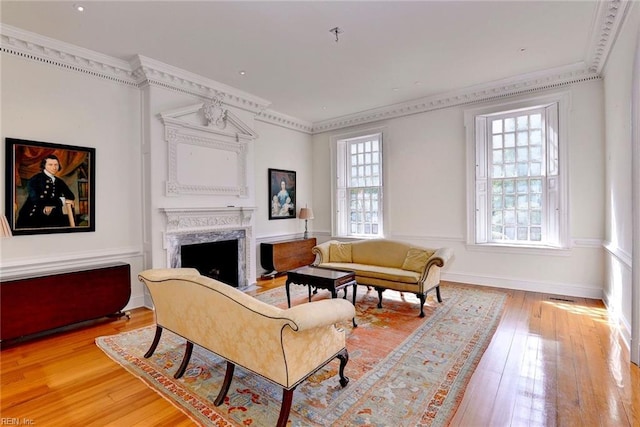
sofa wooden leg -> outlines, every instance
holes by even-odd
[[[151,357],[156,349],[162,334],[163,328],[160,326],[156,326],[155,336],[151,345],[147,352],[144,354],[144,358],[148,358]]]
[[[383,288],[378,287],[374,288],[376,289],[378,293],[379,301],[377,307],[378,308],[382,308],[382,294],[384,290]]]
[[[349,358],[347,349],[345,347],[337,356],[337,357],[340,361],[339,373],[340,379],[339,381],[342,387],[346,387],[349,381],[349,378],[344,375],[344,368],[345,368]]]
[[[220,406],[223,402],[227,394],[231,384],[235,367],[235,364],[231,363],[232,362],[227,361],[227,366],[225,376],[219,393],[214,402],[214,406]]]
[[[182,362],[180,366],[174,375],[174,378],[177,379],[181,378],[185,372],[191,357],[193,349],[193,345],[194,344],[187,340],[185,352]]]
[[[440,289],[439,284],[436,288],[437,299],[439,303],[442,303],[441,292],[440,294]]]
[[[420,313],[419,317],[425,317],[423,307],[426,301],[426,295],[424,294],[417,294],[418,297],[420,301]]]
[[[279,418],[276,425],[278,427],[285,427],[287,423],[292,403],[293,393],[295,388],[288,390],[283,388],[283,395],[281,408]]]

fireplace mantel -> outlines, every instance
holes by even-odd
[[[166,227],[166,232],[183,232],[205,230],[212,230],[234,228],[245,228],[250,226],[253,213],[256,209],[255,207],[217,207],[213,208],[163,208],[159,209],[166,215],[167,224]]]
[[[231,207],[195,208],[159,208],[166,217],[166,226],[164,234],[164,248],[167,252],[167,266],[173,268],[181,266],[181,246],[187,244],[194,244],[227,240],[238,240],[238,272],[239,276],[238,283],[240,288],[245,288],[251,284],[252,279],[251,272],[254,271],[253,255],[255,251],[255,244],[252,232],[252,217],[256,207]]]

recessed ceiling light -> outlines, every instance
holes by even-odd
[[[242,70],[241,71],[240,69],[239,74],[243,76],[246,75],[246,71]]]
[[[397,91],[400,89],[397,87],[392,88],[393,91]]]
[[[73,6],[75,10],[80,11],[78,12],[83,12],[84,10],[84,6],[83,6],[79,4],[74,4]]]
[[[519,52],[525,52],[526,50],[526,48],[525,47],[521,47],[519,50],[521,51]]]

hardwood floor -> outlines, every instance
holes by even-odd
[[[630,363],[628,353],[616,331],[610,325],[606,310],[600,301],[519,291],[508,291],[508,301],[499,327],[470,381],[452,426],[640,426],[640,368]],[[135,309],[130,319],[100,322],[6,348],[0,352],[1,378],[0,424],[31,424],[41,426],[178,426],[194,425],[188,417],[106,356],[94,343],[95,338],[153,324],[153,313],[145,309]],[[284,284],[283,277],[273,280],[259,281],[256,293]]]

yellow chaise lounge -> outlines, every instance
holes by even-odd
[[[167,329],[187,339],[187,348],[181,365],[174,376],[179,379],[186,370],[194,343],[218,355],[228,361],[225,378],[214,404],[218,406],[223,402],[231,383],[235,364],[259,375],[283,388],[283,399],[277,426],[285,426],[289,415],[294,388],[309,376],[335,358],[340,360],[339,376],[341,385],[345,387],[349,380],[343,373],[349,357],[345,344],[345,331],[335,327],[336,322],[351,320],[355,315],[355,310],[351,302],[341,299],[327,299],[283,309],[264,303],[237,289],[216,280],[200,275],[196,269],[181,268],[177,269],[154,269],[141,272],[138,277],[148,288],[154,303],[156,326],[156,334],[152,344],[145,357],[151,357],[159,342],[163,329]]]
[[[442,302],[440,291],[440,270],[449,262],[454,252],[449,248],[432,249],[415,246],[402,242],[385,239],[372,239],[349,242],[342,242],[335,240],[330,240],[314,247],[311,251],[316,255],[315,266],[355,272],[358,285],[373,286],[378,292],[379,299],[378,308],[382,308],[382,294],[385,289],[390,289],[402,292],[410,292],[416,294],[420,300],[420,317],[424,317],[423,306],[426,300],[426,293],[435,288],[438,302]]]

